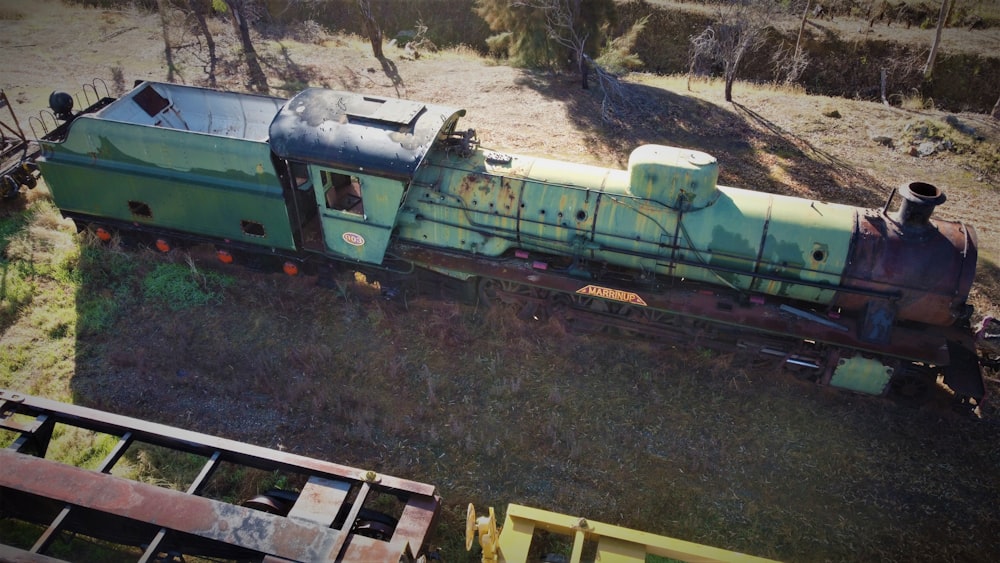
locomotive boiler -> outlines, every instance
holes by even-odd
[[[476,290],[481,298],[513,305],[524,318],[553,318],[572,327],[618,328],[641,336],[754,353],[817,382],[869,394],[919,394],[941,375],[960,403],[974,409],[985,394],[966,303],[976,270],[976,234],[971,226],[932,217],[933,209],[946,199],[936,186],[916,181],[899,189],[900,208],[866,209],[718,185],[717,159],[700,151],[656,145],[635,148],[624,171],[482,149],[473,130],[459,130],[460,108],[310,87],[289,100],[144,81],[118,100],[106,99],[74,115],[40,141],[43,156],[37,161],[61,212],[105,240],[115,233],[144,239],[165,251],[184,244],[212,243],[223,261],[271,262],[291,273],[329,270],[332,264],[363,270],[391,285],[409,277],[434,274]]]

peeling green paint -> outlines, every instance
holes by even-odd
[[[65,142],[43,142],[44,156],[39,163],[56,205],[66,211],[197,233],[275,248],[294,249],[294,242],[289,219],[276,173],[271,163],[268,145],[262,142],[82,117],[73,122]],[[244,232],[244,220],[261,225],[265,236]],[[128,202],[140,202],[152,211],[148,216],[136,215]]]

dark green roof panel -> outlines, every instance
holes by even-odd
[[[271,124],[269,134],[271,148],[280,158],[301,161],[342,169],[395,178],[409,179],[434,142],[441,136],[451,133],[459,116],[465,115],[465,110],[398,99],[314,88],[303,91],[287,102]]]

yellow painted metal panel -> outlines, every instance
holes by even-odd
[[[599,539],[597,547],[596,561],[603,563],[640,563],[645,561],[646,557],[646,546],[634,542],[612,537],[607,537]]]
[[[764,563],[772,560],[703,545],[586,519],[510,503],[507,508],[505,523],[499,533],[499,559],[509,563],[526,561],[532,537],[536,529],[575,538],[572,562],[579,562],[583,541],[597,542],[598,548],[597,562],[611,561],[620,562],[645,561],[646,554],[676,559],[681,561],[702,563],[719,562]]]

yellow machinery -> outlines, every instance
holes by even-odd
[[[524,562],[528,560],[532,540],[538,530],[571,537],[573,542],[571,555],[565,561],[569,563],[579,563],[584,555],[585,544],[589,542],[596,545],[596,553],[587,555],[587,560],[605,563],[646,562],[649,555],[687,562],[766,562],[771,560],[599,522],[515,504],[508,504],[504,526],[498,530],[494,510],[490,507],[488,516],[476,517],[474,506],[470,504],[467,511],[466,550],[470,550],[477,533],[482,550],[482,563],[505,562]]]

